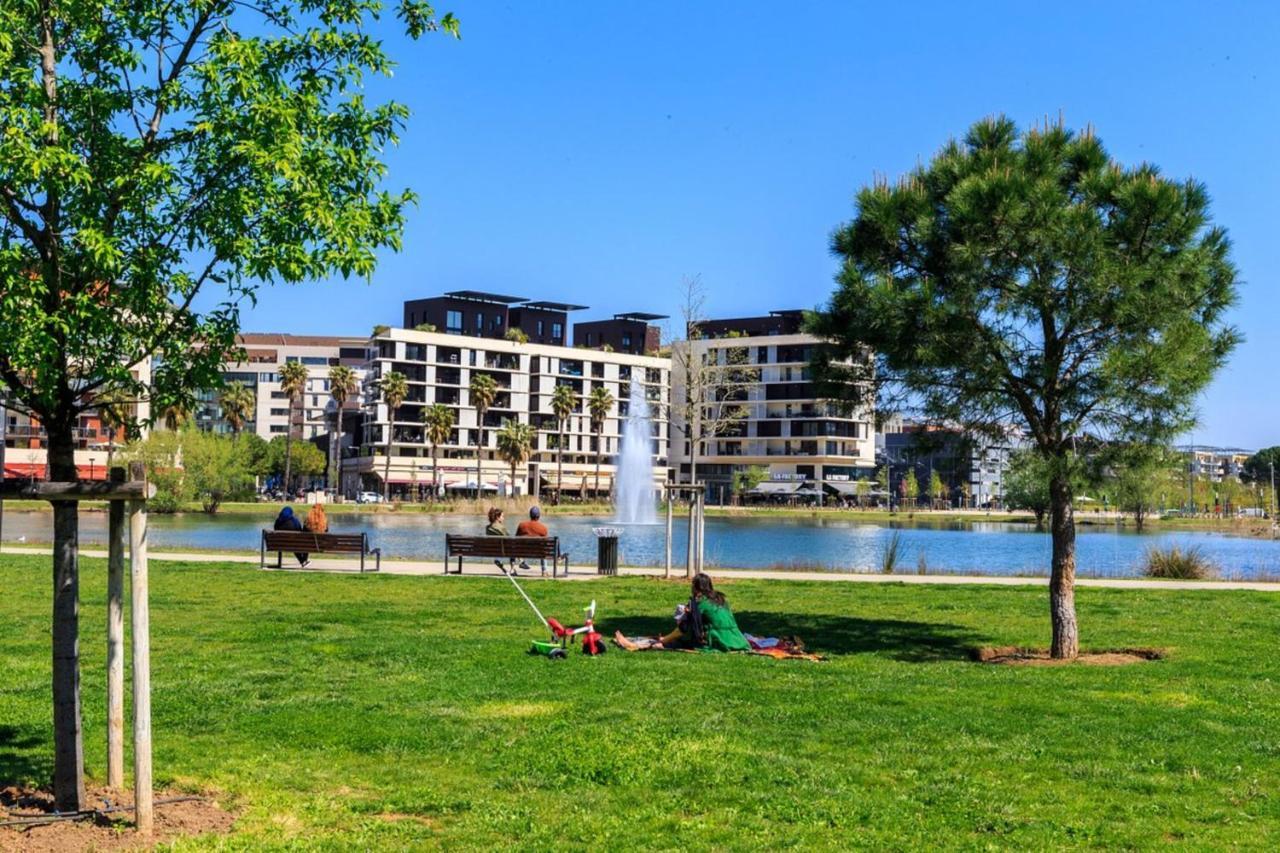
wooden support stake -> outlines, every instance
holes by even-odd
[[[696,497],[691,494],[689,505],[686,565],[686,579],[692,579],[694,572],[696,529],[695,517],[696,511]]]
[[[699,492],[697,500],[697,550],[696,554],[697,566],[697,572],[701,574],[704,570],[705,538],[705,493]]]
[[[147,546],[147,517],[145,501],[132,501],[130,505],[131,559],[131,614],[133,666],[134,756],[134,786],[137,832],[149,836],[153,829],[153,815],[149,624]]]
[[[666,510],[665,549],[665,565],[664,578],[670,578],[672,565],[673,512],[673,495],[671,491],[667,491]]]
[[[109,507],[107,602],[107,786],[114,790],[122,790],[124,782],[124,602],[125,502],[121,500],[111,500]],[[122,468],[113,468],[109,475],[112,483],[124,482],[125,473]]]

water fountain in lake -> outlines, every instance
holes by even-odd
[[[649,403],[640,382],[631,381],[628,416],[622,428],[621,451],[617,459],[616,502],[615,513],[617,522],[623,524],[655,524],[656,520],[652,454],[652,427]]]

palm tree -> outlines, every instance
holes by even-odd
[[[389,500],[389,485],[390,463],[394,425],[396,411],[403,402],[408,393],[407,380],[405,375],[397,371],[392,370],[385,375],[379,383],[383,399],[388,409],[388,418],[386,444],[386,456],[384,464],[383,493],[384,501]]]
[[[529,459],[536,435],[531,425],[514,420],[509,419],[504,421],[503,425],[497,434],[497,446],[499,455],[509,464],[511,472],[511,495],[514,496],[516,489],[516,469]]]
[[[562,489],[562,474],[563,452],[565,440],[565,426],[576,405],[576,398],[573,388],[568,385],[557,385],[551,396],[551,408],[557,423],[558,434],[557,461],[557,482],[555,504],[559,505]]]
[[[286,429],[286,464],[283,490],[287,500],[291,482],[292,425],[294,402],[301,403],[304,396],[309,373],[308,368],[298,361],[284,363],[280,370],[281,387],[289,401]]]
[[[230,426],[234,435],[238,437],[248,420],[255,406],[256,398],[254,393],[246,386],[239,382],[231,382],[224,386],[219,398],[219,404],[224,417]]]
[[[470,404],[477,412],[478,440],[477,451],[477,477],[476,484],[478,498],[482,490],[482,461],[485,444],[484,437],[484,415],[494,402],[497,394],[497,385],[494,379],[489,375],[480,373],[473,373],[470,380],[469,391]]]
[[[108,433],[107,456],[108,477],[112,465],[117,432],[124,432],[127,441],[127,427],[131,418],[130,406],[131,402],[120,389],[108,389],[97,395],[93,401],[101,423]]]
[[[608,388],[602,385],[598,385],[593,389],[588,398],[587,404],[590,415],[592,430],[597,436],[595,475],[595,495],[598,500],[600,488],[600,466],[603,447],[602,433],[606,420],[614,405],[615,400]]]
[[[176,432],[190,419],[190,412],[187,406],[182,402],[174,401],[164,405],[161,412],[161,418],[167,430]]]
[[[336,406],[336,432],[335,441],[337,462],[336,467],[336,486],[338,491],[334,494],[340,493],[342,486],[342,461],[343,409],[347,401],[357,392],[357,378],[355,372],[349,367],[340,365],[331,368],[329,372],[330,394]]]
[[[452,437],[452,433],[455,421],[455,412],[443,403],[437,403],[423,409],[420,416],[424,426],[424,438],[432,447],[432,476],[433,497],[439,494],[438,457],[438,446],[449,441]]]

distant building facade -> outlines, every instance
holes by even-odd
[[[266,440],[292,432],[293,438],[323,442],[335,426],[336,406],[330,395],[329,371],[337,365],[347,366],[357,374],[357,391],[345,404],[343,410],[344,444],[350,454],[361,419],[363,404],[360,393],[368,356],[368,339],[359,337],[294,335],[274,333],[245,333],[239,336],[239,343],[245,354],[245,361],[224,364],[223,378],[226,383],[239,382],[255,394],[255,404],[243,431],[255,433]],[[203,430],[226,434],[232,432],[219,403],[221,390],[201,392],[193,416],[197,426]],[[280,369],[289,362],[299,362],[309,370],[306,388],[299,405],[291,403],[281,387]]]
[[[566,494],[589,495],[595,492],[596,462],[600,463],[600,492],[611,492],[632,383],[640,383],[650,404],[655,486],[667,480],[668,456],[667,413],[670,399],[671,363],[665,358],[492,339],[463,338],[439,332],[390,329],[369,341],[370,359],[366,369],[365,419],[358,458],[342,488],[349,493],[359,488],[381,490],[387,461],[387,436],[391,435],[389,484],[394,495],[421,493],[432,486],[431,447],[426,443],[421,416],[426,406],[442,403],[454,413],[455,427],[449,441],[439,448],[441,486],[450,494],[477,493],[476,456],[482,469],[478,489],[485,494],[542,494],[561,488]],[[537,432],[530,460],[518,467],[512,483],[509,464],[498,455],[497,433],[507,419],[532,425]],[[556,385],[572,386],[579,405],[566,425],[562,483],[557,483],[557,425],[551,409],[551,395]],[[482,445],[478,412],[470,400],[469,385],[478,372],[492,377],[498,387],[497,399],[485,414]],[[375,390],[377,381],[394,369],[408,378],[409,397],[392,413]],[[593,431],[586,400],[596,387],[606,387],[615,401],[599,438]]]
[[[812,382],[810,363],[820,339],[801,331],[801,311],[777,311],[765,316],[700,322],[691,339],[673,344],[673,398],[672,457],[678,482],[690,482],[696,457],[696,478],[706,482],[712,500],[728,496],[736,472],[763,467],[766,479],[755,491],[777,497],[809,497],[816,502],[855,495],[857,479],[872,472],[875,460],[874,420],[872,408],[856,409],[844,402],[820,397]],[[704,395],[715,392],[693,375],[703,363],[729,365],[731,358],[750,378],[735,391],[746,414],[723,434],[704,440],[696,449],[686,424],[685,401],[696,395],[700,384]]]
[[[618,352],[640,355],[656,355],[661,347],[661,330],[652,321],[666,319],[666,315],[634,312],[614,315],[612,319],[574,323],[573,336],[575,346],[594,349],[606,349]]]
[[[81,413],[73,432],[75,443],[74,456],[78,478],[88,480],[106,480],[108,475],[107,463],[113,447],[116,451],[129,441],[145,437],[151,412],[149,401],[142,400],[126,405],[127,414],[139,425],[130,433],[109,427],[97,411],[91,408]],[[6,405],[0,391],[0,441],[4,449],[0,478],[12,480],[48,480],[48,439],[46,430],[37,419]],[[132,376],[147,385],[151,379],[151,362],[148,358],[131,370]]]
[[[891,482],[886,485],[895,504],[902,496],[901,484],[908,472],[914,469],[922,500],[933,474],[937,473],[942,481],[945,494],[934,497],[947,506],[989,508],[1003,506],[1004,480],[1012,453],[1025,445],[1022,433],[1010,429],[1003,440],[968,435],[959,430],[924,425],[896,419],[885,424],[884,431],[877,437],[878,465],[888,467]]]
[[[1255,452],[1250,450],[1236,447],[1224,447],[1190,444],[1175,446],[1175,450],[1186,455],[1191,472],[1196,477],[1205,478],[1212,482],[1220,482],[1228,478],[1239,479],[1245,463]]]
[[[436,332],[452,335],[498,339],[504,339],[512,328],[518,330],[532,343],[556,346],[569,345],[568,313],[586,308],[568,303],[545,301],[530,301],[523,297],[476,291],[450,291],[440,296],[406,301],[403,307],[403,327],[412,330],[424,326],[434,327]]]

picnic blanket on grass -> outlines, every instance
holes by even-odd
[[[752,648],[748,651],[723,652],[723,654],[740,654],[761,656],[782,660],[798,660],[821,661],[827,660],[826,656],[807,652],[802,641],[793,637],[783,639],[775,638],[762,638],[746,635]],[[668,647],[660,645],[651,637],[636,637],[628,638],[616,631],[613,640],[616,646],[630,652],[676,652],[700,654],[715,651],[708,649],[700,649],[677,647]]]

